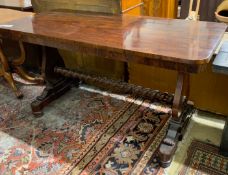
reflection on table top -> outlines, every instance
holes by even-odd
[[[199,65],[208,63],[210,59],[221,40],[226,29],[226,25],[220,23],[187,21],[183,20],[130,16],[126,15],[120,16],[112,16],[92,15],[57,12],[51,12],[38,14],[33,17],[27,17],[8,23],[12,27],[0,27],[0,37],[10,36],[27,41],[32,41],[37,44],[42,44],[41,39],[42,39],[50,43],[55,43],[57,48],[58,43],[63,43],[66,45],[70,45],[74,44],[74,46],[81,45],[109,51],[114,51],[126,55],[125,61],[131,61],[150,65],[150,61],[155,59],[163,61],[167,61],[185,64],[195,64]],[[142,57],[138,60],[133,56]]]

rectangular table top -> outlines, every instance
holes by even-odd
[[[94,53],[99,56],[105,57],[118,60],[162,67],[184,71],[193,72],[198,72],[202,66],[208,63],[221,40],[225,32],[227,26],[221,23],[190,21],[171,19],[156,18],[144,16],[139,17],[126,15],[118,16],[110,16],[55,12],[35,14],[34,17],[27,17],[7,23],[7,25],[0,25],[0,37],[8,38],[38,44],[59,48],[84,52],[85,54]]]
[[[0,8],[6,8],[20,10],[22,11],[31,10],[32,8],[31,0],[0,0]]]

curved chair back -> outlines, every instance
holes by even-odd
[[[228,24],[228,0],[224,0],[218,7],[215,13],[216,18],[221,22],[224,22]]]

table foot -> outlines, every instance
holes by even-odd
[[[33,114],[37,117],[38,117],[42,116],[43,112],[42,113],[43,108],[49,104],[53,101],[58,98],[69,90],[70,90],[72,85],[72,81],[64,79],[65,80],[60,80],[56,83],[52,85],[47,85],[45,89],[43,91],[41,95],[36,98],[36,100],[31,103],[31,106]]]
[[[225,126],[223,132],[221,143],[220,148],[220,154],[226,157],[228,157],[228,117],[226,120]]]
[[[171,165],[172,159],[176,151],[178,142],[181,141],[186,130],[190,117],[190,116],[186,114],[186,116],[183,116],[181,121],[180,122],[172,119],[169,121],[169,125],[168,129],[167,134],[161,144],[159,150],[159,157],[160,165],[164,168],[166,168]],[[185,115],[184,113],[183,115]]]

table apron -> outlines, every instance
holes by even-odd
[[[94,46],[91,44],[74,42],[72,41],[61,41],[60,39],[56,39],[51,37],[47,37],[43,38],[42,36],[32,35],[17,35],[17,32],[12,33],[10,32],[3,32],[3,34],[0,34],[0,37],[10,39],[15,38],[12,40],[18,40],[29,43],[34,44],[55,48],[60,49],[76,52],[82,53],[83,55],[90,56],[95,56],[103,58],[126,62],[158,67],[173,70],[180,72],[191,73],[197,73],[205,71],[207,64],[190,64],[172,61],[172,58],[162,56],[152,55],[130,51],[123,50],[114,48],[110,48],[102,46]]]

